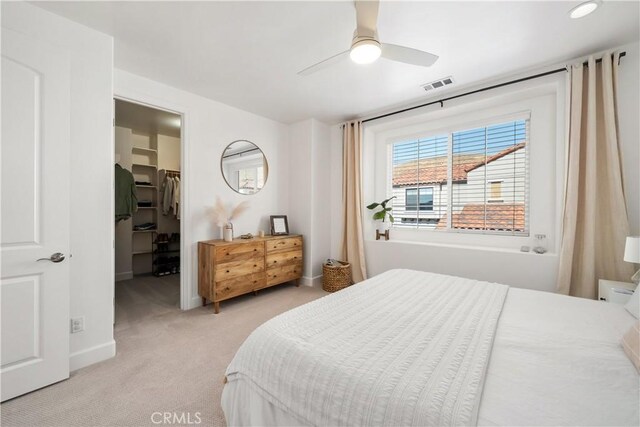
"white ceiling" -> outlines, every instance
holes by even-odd
[[[478,2],[384,2],[380,5],[378,27],[380,40],[428,51],[441,56],[434,66],[425,68],[381,60],[366,66],[358,66],[348,60],[306,77],[297,76],[299,70],[348,48],[355,25],[355,11],[352,2],[34,2],[39,6],[114,36],[116,67],[285,123],[290,123],[313,117],[328,123],[334,123],[397,105],[415,103],[475,83],[540,65],[561,62],[640,39],[640,3],[607,1],[593,14],[578,20],[569,19],[567,12],[579,1]],[[428,96],[419,85],[451,75],[456,83],[441,91],[432,91]]]

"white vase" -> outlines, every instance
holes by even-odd
[[[385,233],[390,227],[390,222],[388,221],[380,221],[379,223],[378,221],[378,226],[377,228],[380,233]]]
[[[228,242],[232,242],[233,240],[233,225],[230,223],[226,225],[225,226],[223,230],[223,237],[224,241]]]

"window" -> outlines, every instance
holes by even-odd
[[[484,127],[475,127],[419,139],[394,143],[391,152],[392,160],[391,186],[394,197],[393,214],[396,219],[395,226],[434,229],[449,231],[470,231],[495,234],[528,235],[528,165],[527,161],[528,119],[503,122],[497,122]]]
[[[243,169],[239,169],[237,172],[238,188],[240,193],[245,194],[252,194],[264,186],[264,181],[263,166],[258,166],[260,167],[255,167]]]
[[[433,188],[431,187],[417,189],[415,188],[405,190],[405,210],[417,210],[432,211],[433,209]]]
[[[488,202],[501,202],[503,201],[501,197],[502,195],[502,181],[491,181],[489,182],[490,190],[490,196],[488,200]]]

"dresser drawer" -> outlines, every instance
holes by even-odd
[[[269,286],[293,280],[300,278],[302,275],[302,263],[300,262],[297,264],[290,265],[269,269],[267,272],[267,286]]]
[[[215,283],[220,282],[231,278],[243,276],[264,271],[264,258],[257,258],[255,259],[229,262],[216,265],[215,270]]]
[[[302,236],[297,236],[295,237],[274,239],[266,241],[267,253],[284,250],[302,249]]]
[[[266,268],[269,269],[276,267],[300,263],[302,262],[302,250],[292,250],[294,251],[278,252],[272,253],[268,253],[266,259]]]
[[[245,294],[258,289],[264,288],[266,285],[266,276],[264,272],[257,273],[233,278],[216,283],[214,295],[214,301],[219,301]]]
[[[264,256],[264,242],[257,242],[253,243],[239,244],[217,247],[215,251],[216,263],[219,264],[236,261],[249,260],[253,258],[259,259]]]

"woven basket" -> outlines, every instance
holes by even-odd
[[[323,290],[330,292],[335,292],[345,288],[352,284],[351,265],[347,262],[337,261],[338,264],[331,265],[323,264]]]

